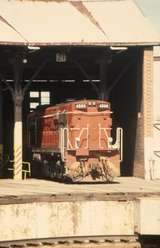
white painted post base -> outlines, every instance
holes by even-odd
[[[23,103],[22,98],[19,94],[18,96],[15,96],[15,116],[14,133],[14,173],[13,178],[16,179],[21,180],[22,178],[22,155],[23,151],[22,146],[22,101]]]

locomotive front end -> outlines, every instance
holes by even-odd
[[[67,126],[61,128],[60,133],[61,141],[60,145],[61,149],[62,158],[65,164],[66,172],[66,176],[72,179],[72,181],[112,181],[114,177],[119,176],[120,174],[120,163],[122,159],[122,139],[123,133],[121,128],[117,128],[116,136],[115,139],[112,138],[112,122],[110,104],[109,102],[97,100],[85,100],[73,102],[71,110],[65,113],[67,117]],[[115,141],[113,144],[114,139]]]

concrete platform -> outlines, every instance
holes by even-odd
[[[90,184],[67,184],[51,181],[45,180],[29,179],[25,180],[15,181],[11,179],[4,179],[0,180],[0,204],[8,204],[16,202],[17,203],[23,203],[32,201],[55,201],[91,200],[129,200],[134,199],[140,197],[160,197],[160,180],[150,181],[146,181],[140,178],[126,177],[116,178],[113,184],[98,183]]]
[[[160,181],[146,181],[136,178],[118,178],[114,184],[67,184],[42,180],[29,179],[24,181],[0,180],[0,241],[11,240],[32,239],[54,237],[70,237],[106,235],[134,235],[136,231],[140,234],[153,234],[160,235],[160,213],[159,209],[160,203]],[[154,218],[150,218],[149,229],[143,227],[143,223],[148,217],[147,215],[151,213],[152,206],[154,206]],[[146,214],[142,214],[144,209]],[[150,206],[148,210],[146,206]]]

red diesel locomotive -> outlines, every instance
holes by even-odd
[[[32,160],[41,164],[42,170],[44,175],[53,179],[57,178],[61,179],[68,178],[73,181],[111,181],[116,176],[120,176],[120,162],[122,159],[122,129],[117,127],[116,136],[116,140],[114,144],[112,144],[113,140],[111,136],[112,119],[111,114],[110,103],[106,101],[96,100],[77,100],[41,108],[37,108],[34,112],[30,113],[28,117],[28,146],[32,156]]]

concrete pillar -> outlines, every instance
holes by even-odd
[[[14,91],[12,95],[13,96],[14,108],[14,166],[13,164],[14,171],[13,175],[14,179],[22,179],[22,154],[23,150],[22,145],[22,113],[23,93],[22,84],[23,74],[23,70],[24,68],[22,56],[21,54],[17,54],[14,58],[13,60],[14,78]]]
[[[22,134],[22,109],[23,97],[22,92],[20,89],[19,91],[15,91],[14,104],[14,173],[13,175],[14,179],[22,179],[22,163],[23,151]]]
[[[14,179],[22,179],[22,166],[23,152],[22,131],[22,107],[24,96],[25,93],[31,83],[44,67],[48,61],[49,60],[44,60],[37,69],[32,76],[28,84],[23,88],[22,87],[23,75],[24,65],[23,54],[19,53],[18,52],[12,60],[13,67],[14,71],[14,90],[12,91],[12,95],[14,104]]]
[[[137,129],[136,140],[135,151],[134,172],[134,176],[137,176],[142,177],[146,179],[152,179],[153,154],[153,48],[149,47],[144,49],[142,57],[142,83],[140,78],[138,84],[138,86],[140,102],[140,106],[138,110],[137,123]]]

